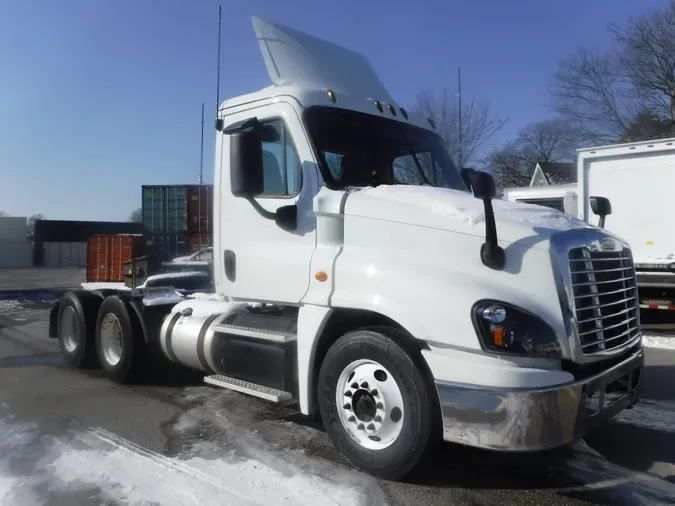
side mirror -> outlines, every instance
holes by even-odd
[[[262,142],[260,134],[254,131],[241,131],[230,134],[230,184],[232,193],[237,197],[251,198],[264,193],[264,176],[262,151]]]
[[[505,265],[505,251],[499,246],[498,241],[494,212],[491,200],[496,196],[496,186],[493,178],[489,173],[485,172],[472,170],[468,175],[473,192],[475,197],[481,199],[484,205],[485,223],[485,242],[481,247],[480,254],[483,264],[490,268],[497,270],[503,269]]]
[[[460,171],[460,175],[467,188],[472,192],[471,178],[470,174],[471,175],[474,171],[475,173],[474,169],[468,168],[462,168]]]
[[[490,199],[496,197],[496,185],[493,178],[489,173],[481,171],[476,171],[472,169],[467,169],[471,171],[468,175],[471,187],[475,197],[481,199]]]
[[[590,206],[592,211],[595,215],[599,216],[599,227],[604,228],[605,224],[605,218],[612,213],[612,208],[610,200],[608,198],[599,196],[590,196]]]

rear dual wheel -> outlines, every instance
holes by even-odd
[[[92,368],[96,366],[96,351],[91,337],[95,331],[95,312],[100,301],[99,297],[91,298],[89,294],[79,295],[73,292],[67,292],[60,300],[57,316],[57,335],[60,347],[68,363],[77,368]]]
[[[107,297],[101,305],[98,312],[94,339],[96,351],[100,365],[105,371],[110,379],[119,383],[126,383],[136,378],[142,365],[145,349],[144,343],[141,338],[142,332],[138,319],[133,309],[125,298],[116,295]]]

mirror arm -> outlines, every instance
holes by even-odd
[[[480,250],[480,254],[483,264],[490,268],[497,270],[502,270],[505,265],[505,250],[499,246],[497,235],[495,218],[491,198],[487,197],[482,199],[484,204],[484,209],[486,229],[486,239]]]
[[[284,230],[289,231],[295,230],[297,227],[297,206],[294,204],[280,208],[279,210],[287,209],[287,212],[272,212],[263,208],[255,198],[251,197],[246,197],[246,199],[263,218],[274,221],[278,226]]]
[[[265,209],[259,204],[255,198],[251,196],[252,197],[246,197],[246,199],[263,218],[270,220],[277,220],[277,212],[271,212]]]

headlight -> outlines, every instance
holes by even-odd
[[[531,356],[560,357],[561,353],[560,344],[555,333],[545,322],[531,314],[506,303],[495,301],[480,301],[473,308],[473,321],[479,338],[484,349],[495,353]]]

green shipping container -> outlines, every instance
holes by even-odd
[[[143,185],[142,190],[142,210],[143,224],[148,231],[155,233],[186,233],[188,226],[187,213],[188,209],[187,192],[188,185],[157,185],[147,186]]]

